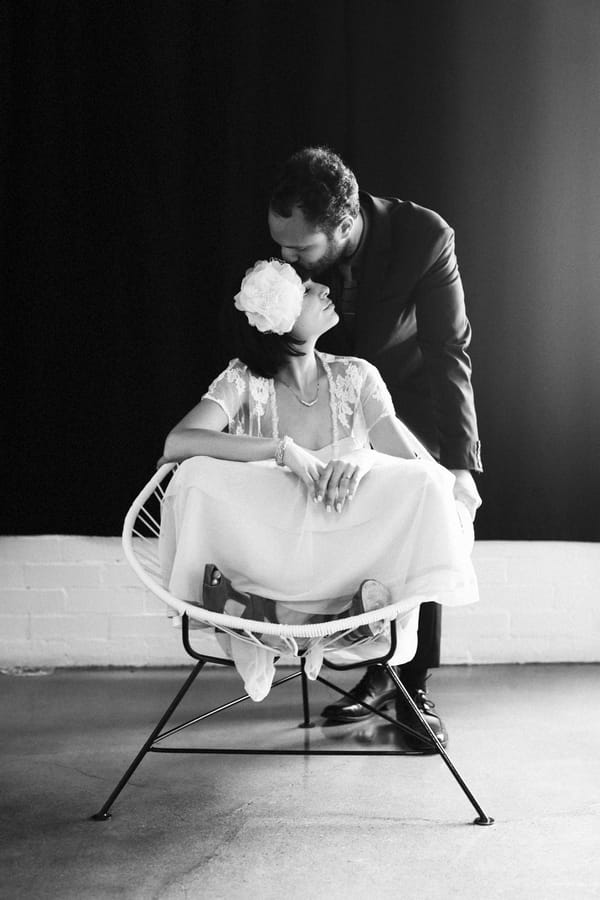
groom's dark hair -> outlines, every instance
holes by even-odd
[[[270,207],[277,215],[290,218],[294,206],[298,205],[303,211],[307,221],[319,230],[330,236],[346,215],[358,216],[359,210],[358,183],[355,176],[336,153],[327,147],[317,146],[302,149],[293,154],[282,166],[276,180],[270,199]]]

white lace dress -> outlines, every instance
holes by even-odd
[[[164,576],[171,592],[182,600],[201,603],[204,566],[214,562],[237,589],[278,600],[282,622],[286,612],[316,614],[340,612],[364,578],[375,578],[389,587],[393,602],[400,602],[407,613],[427,600],[455,606],[478,600],[476,581],[470,557],[472,533],[465,538],[466,517],[459,516],[453,496],[454,477],[431,458],[407,428],[406,439],[414,449],[414,459],[394,458],[371,450],[375,464],[362,481],[352,502],[341,513],[327,512],[322,503],[314,503],[304,484],[291,472],[272,461],[243,463],[198,456],[182,462],[171,482],[163,505],[160,551]],[[314,453],[321,460],[350,456],[369,447],[369,432],[382,417],[395,415],[392,400],[376,368],[362,359],[318,354],[329,384],[332,442]],[[280,438],[274,380],[254,376],[240,360],[233,360],[203,395],[221,406],[229,418],[229,433]],[[255,700],[264,691],[247,676],[246,686]]]

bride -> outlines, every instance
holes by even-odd
[[[375,586],[376,603],[400,603],[403,613],[410,613],[429,600],[453,606],[477,601],[477,585],[471,562],[472,528],[469,512],[453,496],[454,475],[437,463],[395,414],[391,397],[376,368],[361,358],[331,356],[316,350],[317,339],[339,320],[327,287],[309,280],[304,282],[288,263],[261,260],[247,272],[235,300],[239,354],[213,382],[200,401],[167,435],[161,462],[176,461],[180,464],[168,488],[163,507],[160,544],[161,564],[171,593],[183,600],[202,605],[207,599],[203,588],[205,568],[212,563],[224,574],[230,601],[239,610],[264,599],[263,615],[282,623],[301,623],[356,611],[357,587],[366,581]],[[268,692],[269,677],[253,682],[257,658],[248,666],[248,647],[232,638],[230,651],[254,699]]]

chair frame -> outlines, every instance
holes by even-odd
[[[304,657],[300,654],[300,665],[296,670],[273,682],[272,689],[300,677],[303,719],[299,727],[306,730],[303,749],[280,749],[275,747],[263,749],[212,747],[179,747],[157,746],[168,738],[252,698],[245,693],[200,715],[172,727],[166,726],[207,662],[234,668],[233,660],[200,653],[192,645],[190,638],[190,618],[186,610],[190,606],[168,596],[164,589],[154,583],[141,568],[132,548],[131,534],[146,539],[135,527],[137,515],[156,537],[158,524],[142,504],[154,493],[162,501],[161,479],[174,467],[169,464],[161,468],[141,492],[126,516],[123,532],[123,545],[127,559],[142,582],[158,596],[182,613],[181,630],[183,649],[196,663],[123,775],[98,812],[89,818],[96,821],[105,821],[111,818],[110,810],[147,753],[170,753],[252,755],[325,756],[396,756],[407,755],[405,750],[345,750],[311,749],[308,729],[314,727],[310,714],[309,690]],[[376,666],[386,671],[418,722],[421,729],[415,729],[354,696],[319,674],[315,679],[344,697],[358,703],[368,711],[422,742],[424,746],[423,751],[439,755],[477,813],[473,825],[490,826],[495,820],[486,814],[455,767],[442,744],[389,661],[394,655],[397,645],[396,622],[392,617],[389,621],[389,647],[384,655],[371,659],[361,659],[355,662],[337,663],[324,659],[324,666],[332,670],[341,671]],[[218,623],[226,617],[206,612],[206,620]],[[366,615],[362,615],[345,622],[361,624]],[[194,619],[199,611],[194,609]],[[260,623],[247,623],[254,626]]]
[[[343,750],[311,749],[306,735],[304,749],[286,749],[270,748],[264,749],[209,747],[158,747],[162,741],[219,713],[250,699],[246,693],[191,719],[165,730],[167,724],[207,662],[232,667],[234,662],[197,653],[190,644],[188,615],[184,614],[182,624],[182,638],[184,649],[196,662],[194,667],[153,729],[135,757],[99,811],[90,817],[94,821],[106,821],[112,817],[110,809],[148,752],[165,753],[248,755],[329,756],[396,756],[407,755],[404,750]],[[393,654],[396,644],[396,628],[393,620],[390,629],[390,648],[386,655],[377,659],[344,664],[323,663],[329,668],[340,670],[360,668],[370,665],[378,665],[387,671],[402,696],[417,718],[428,737],[363,701],[358,701],[366,709],[405,732],[421,740],[429,750],[439,754],[477,813],[473,825],[488,826],[494,824],[494,819],[486,814],[453,764],[446,751],[394,669],[387,661]],[[315,726],[310,716],[308,681],[305,671],[305,661],[301,657],[299,669],[273,682],[272,689],[300,677],[302,694],[303,721],[299,724],[300,728],[309,729]],[[316,680],[345,697],[356,701],[352,695],[319,674]]]

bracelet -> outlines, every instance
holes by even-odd
[[[285,452],[288,446],[293,443],[293,439],[286,434],[279,442],[276,449],[274,458],[277,465],[283,467],[285,464],[284,460]]]

